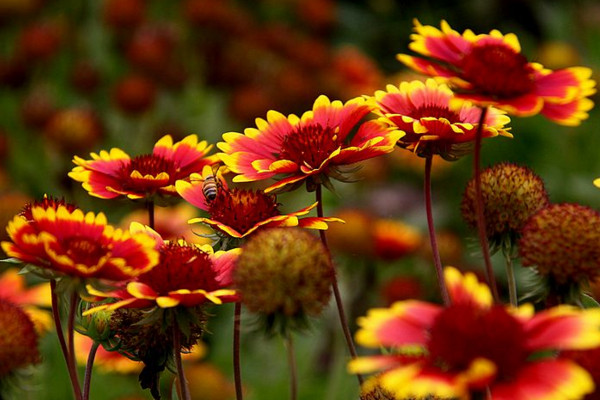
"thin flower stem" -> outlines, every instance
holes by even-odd
[[[451,302],[443,273],[442,264],[437,243],[433,218],[432,207],[431,184],[431,173],[433,156],[430,155],[426,157],[424,180],[425,203],[428,227],[430,241],[433,257],[436,274],[442,299],[445,306],[449,306]]]
[[[56,289],[57,284],[55,279],[50,279],[51,293],[52,313],[54,322],[62,353],[65,360],[75,399],[80,400],[82,399],[81,390],[77,376],[75,366],[69,353],[62,326]]]
[[[180,337],[181,333],[178,325],[176,316],[174,316],[173,321],[172,333],[173,335],[173,352],[175,360],[176,367],[179,384],[180,391],[180,395],[182,400],[191,400],[188,384],[184,372],[181,354],[181,350]]]
[[[490,255],[489,246],[486,233],[486,223],[485,221],[483,199],[481,184],[481,171],[480,169],[481,159],[482,131],[488,109],[488,107],[482,107],[478,127],[476,132],[473,164],[475,182],[476,196],[475,209],[476,207],[478,234],[484,260],[487,279],[495,302],[499,303],[500,301]]]
[[[337,307],[339,317],[346,343],[352,359],[357,358],[357,353],[347,321],[337,279],[337,275],[333,261],[331,264],[334,270],[332,282],[332,287]],[[316,189],[317,213],[318,217],[323,218],[322,191],[322,186],[317,184]],[[323,230],[319,230],[320,238],[330,257],[331,257],[331,253],[329,249],[325,233]],[[361,374],[356,374],[359,383],[361,386],[364,380]]]
[[[502,247],[503,254],[505,258],[506,271],[507,275],[507,279],[509,294],[509,299],[511,306],[516,307],[518,306],[518,301],[516,281],[514,272],[513,263],[513,259],[511,253],[511,249],[510,244],[505,243]]]
[[[98,348],[101,343],[94,341],[90,350],[87,361],[84,378],[83,395],[83,400],[89,400],[92,373],[93,371],[93,366],[95,358]]]
[[[68,318],[67,332],[68,346],[68,351],[70,358],[71,365],[73,366],[75,376],[78,383],[79,381],[77,374],[75,353],[74,344],[74,324],[76,311],[78,307],[79,301],[80,299],[77,292],[73,291],[71,294],[69,311]]]
[[[148,198],[146,203],[148,212],[148,222],[149,220],[148,226],[153,229],[154,229],[155,221],[155,210],[154,212],[155,207],[154,200],[153,202],[152,198]]]
[[[292,333],[288,331],[285,338],[288,360],[290,375],[290,400],[297,400],[297,372],[295,355],[293,341]]]
[[[242,382],[241,375],[240,352],[240,337],[241,315],[241,302],[237,301],[239,302],[235,302],[234,317],[233,344],[233,360],[234,376],[236,395],[236,400],[243,400]]]

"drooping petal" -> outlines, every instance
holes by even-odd
[[[494,385],[491,390],[491,395],[494,400],[522,400],[579,399],[583,396],[593,391],[594,387],[593,381],[587,372],[572,361],[550,359],[531,363],[521,369],[513,381]]]
[[[525,323],[525,327],[527,334],[527,344],[530,349],[535,350],[583,349],[589,349],[600,345],[600,309],[596,308],[581,310],[567,305],[563,305],[540,312]]]

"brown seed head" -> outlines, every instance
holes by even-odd
[[[481,172],[481,181],[487,237],[494,244],[499,244],[502,239],[516,237],[529,217],[549,204],[548,196],[542,180],[528,168],[509,163],[501,163]],[[464,220],[473,228],[477,227],[475,182],[473,178],[468,184],[463,196],[461,210]]]
[[[239,291],[243,302],[251,311],[267,315],[277,314],[292,318],[305,315],[315,316],[320,314],[330,297],[330,290],[333,274],[330,256],[322,244],[315,236],[299,228],[275,228],[258,232],[244,245],[234,273],[234,285]]]
[[[600,276],[600,213],[588,207],[568,203],[552,205],[541,210],[529,219],[523,229],[521,238],[518,243],[522,266],[535,266],[540,275],[552,277],[558,284],[577,283],[588,280],[592,280]]]

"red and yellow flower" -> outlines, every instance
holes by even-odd
[[[362,357],[349,362],[351,372],[365,372],[385,370],[380,377],[381,385],[399,398],[434,396],[445,398],[470,399],[471,395],[489,390],[490,397],[496,400],[577,399],[594,389],[593,380],[586,371],[574,362],[555,354],[556,350],[596,348],[600,343],[600,309],[581,310],[570,306],[558,306],[535,314],[532,306],[528,304],[515,309],[494,304],[488,287],[478,282],[473,273],[463,274],[449,266],[445,271],[445,277],[453,304],[445,307],[414,300],[398,302],[386,309],[374,309],[358,321],[360,328],[356,336],[358,342],[368,347],[391,346],[395,351],[387,355]]]
[[[49,330],[52,325],[52,320],[49,313],[45,309],[51,308],[51,296],[50,285],[46,284],[41,284],[30,287],[26,287],[25,276],[21,274],[15,269],[9,269],[0,274],[0,298],[19,306],[27,313],[34,324],[38,333],[43,333]]]
[[[237,301],[238,297],[232,286],[232,272],[235,262],[239,255],[240,249],[214,252],[210,245],[199,245],[189,244],[181,240],[177,242],[162,241],[159,246],[160,258],[158,265],[150,271],[139,276],[124,287],[110,292],[100,292],[88,285],[88,290],[93,295],[106,298],[115,298],[119,300],[113,303],[100,305],[85,312],[84,316],[103,309],[112,310],[124,307],[131,308],[150,308],[156,306],[160,308],[171,308],[179,306],[192,307],[204,304],[208,302],[216,304]],[[156,236],[157,240],[161,240],[159,236],[154,232],[140,224],[133,223],[131,227],[132,234],[139,232],[147,232]]]
[[[25,263],[32,264],[49,272],[81,278],[95,278],[116,281],[125,280],[148,271],[156,265],[158,261],[155,238],[143,232],[130,233],[107,224],[107,219],[103,213],[95,214],[91,212],[85,213],[75,206],[46,197],[45,200],[28,205],[22,213],[14,217],[7,227],[7,231],[12,242],[2,242],[2,248],[9,257],[13,257]]]
[[[452,29],[446,21],[441,21],[441,29],[421,24],[415,19],[415,33],[411,37],[410,49],[426,58],[417,57],[399,53],[398,59],[411,68],[427,75],[439,77],[461,92],[456,95],[480,105],[493,105],[517,116],[529,116],[541,113],[551,120],[563,125],[577,125],[588,116],[587,111],[593,107],[593,102],[588,97],[595,93],[595,82],[590,79],[592,72],[588,67],[572,67],[554,71],[543,67],[538,63],[529,62],[523,54],[517,36],[511,33],[505,35],[494,29],[488,34],[475,34],[470,30],[465,30],[462,34]]]
[[[305,113],[300,117],[292,114],[287,117],[275,111],[268,111],[266,120],[258,118],[256,122],[256,128],[246,128],[243,134],[230,132],[223,135],[224,142],[216,144],[223,153],[218,154],[222,160],[237,176],[233,178],[234,182],[258,181],[275,177],[285,177],[267,188],[265,192],[288,190],[299,185],[306,180],[312,185],[319,184],[329,184],[328,177],[344,179],[341,167],[383,154],[391,152],[402,133],[390,129],[378,121],[359,122],[371,111],[371,107],[363,98],[356,98],[344,103],[337,101],[332,102],[325,96],[320,96],[315,101],[312,110]],[[350,134],[358,126],[358,131],[350,139]]]
[[[380,120],[389,125],[405,133],[398,142],[399,146],[412,151],[421,156],[425,156],[437,154],[447,159],[454,159],[466,151],[462,148],[466,142],[474,142],[482,110],[468,102],[456,101],[454,92],[445,84],[438,84],[434,79],[429,79],[425,82],[419,81],[403,82],[398,86],[388,85],[385,91],[377,91],[371,100],[376,106],[374,112],[381,116]],[[482,137],[493,137],[499,135],[513,137],[504,126],[511,121],[503,112],[494,108],[490,108],[486,116],[482,131]]]
[[[326,230],[329,222],[344,222],[337,218],[331,217],[299,217],[304,216],[316,207],[317,203],[288,214],[282,214],[279,210],[276,196],[259,190],[229,188],[220,175],[213,175],[211,167],[206,167],[202,174],[192,174],[190,182],[182,181],[177,181],[176,186],[178,193],[191,204],[209,213],[211,218],[193,218],[187,222],[192,223],[203,223],[233,238],[240,238],[245,237],[260,229],[287,226],[297,226],[308,228]],[[216,197],[212,200],[207,200],[204,190],[206,178],[215,180]]]
[[[201,172],[204,166],[214,164],[218,159],[214,156],[205,157],[213,146],[204,141],[198,141],[197,135],[190,135],[175,143],[170,135],[166,135],[155,144],[152,154],[141,155],[132,158],[122,150],[113,147],[110,151],[102,150],[99,154],[91,153],[92,160],[85,160],[77,156],[72,160],[76,165],[69,174],[72,179],[82,183],[83,188],[93,196],[106,199],[110,199],[120,196],[126,196],[131,199],[141,199],[155,194],[170,195],[176,195],[175,186],[176,180],[187,179],[193,172]]]

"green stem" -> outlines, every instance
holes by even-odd
[[[52,314],[56,330],[60,345],[61,351],[65,360],[75,400],[82,400],[81,390],[77,376],[76,367],[69,351],[62,326],[60,315],[58,300],[58,296],[56,291],[57,283],[55,279],[51,279],[50,282],[51,288],[51,292]]]
[[[483,127],[488,110],[488,107],[483,107],[481,111],[478,127],[476,132],[473,164],[476,194],[475,206],[477,217],[477,225],[479,241],[483,256],[485,265],[485,269],[489,286],[491,290],[493,298],[496,303],[500,302],[494,273],[492,265],[486,231],[486,225],[484,211],[483,197],[481,183],[481,172],[480,168],[481,160],[481,153],[482,135]]]
[[[345,339],[352,359],[357,359],[357,353],[347,321],[337,279],[337,274],[332,260],[331,265],[334,270],[332,282],[332,287],[337,307],[338,314]],[[319,183],[316,188],[317,214],[319,218],[323,218],[322,191],[322,187]],[[331,253],[329,249],[325,233],[323,230],[319,230],[320,238],[330,257],[331,257]],[[364,380],[361,374],[356,374],[359,384],[362,384]]]
[[[241,376],[240,353],[240,337],[241,315],[241,302],[235,302],[234,317],[233,344],[233,358],[234,376],[236,395],[236,400],[243,400],[242,381]]]
[[[290,400],[297,400],[297,372],[295,356],[292,334],[288,331],[285,338],[288,360],[290,375]]]
[[[445,306],[449,306],[451,302],[446,284],[444,278],[442,264],[437,243],[433,218],[432,207],[431,184],[431,173],[433,156],[430,155],[426,157],[424,180],[425,203],[428,227],[429,236],[433,257],[435,269],[441,296]]]
[[[507,281],[509,293],[509,298],[510,304],[514,307],[518,307],[518,301],[516,281],[514,272],[513,263],[513,259],[510,244],[504,243],[502,247],[503,254],[505,258],[506,269],[507,277]]]
[[[85,371],[84,379],[83,394],[83,400],[89,400],[90,389],[91,385],[91,379],[93,370],[93,366],[95,358],[98,348],[101,343],[94,341],[89,353]]]
[[[181,350],[180,337],[181,333],[178,324],[176,316],[173,316],[173,325],[172,329],[173,341],[173,352],[175,360],[176,367],[179,384],[181,399],[184,400],[191,400],[191,398],[187,381],[184,372],[181,354]]]

